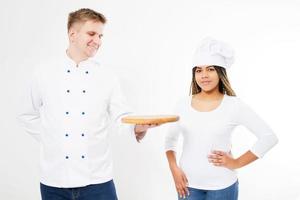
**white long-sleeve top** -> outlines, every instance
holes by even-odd
[[[213,190],[222,189],[227,187],[234,183],[237,179],[236,171],[223,167],[218,167],[209,162],[207,157],[211,152],[211,150],[219,150],[227,152],[231,151],[231,136],[234,129],[237,125],[242,125],[249,129],[257,138],[256,142],[250,150],[258,157],[260,158],[277,143],[278,140],[276,136],[266,123],[248,106],[236,97],[224,95],[222,102],[216,109],[208,112],[201,112],[194,109],[191,105],[191,97],[187,97],[180,100],[176,106],[175,113],[180,116],[180,120],[170,125],[165,142],[165,147],[166,151],[171,150],[177,152],[178,135],[182,134],[183,138],[183,146],[182,153],[179,164],[181,168],[185,173],[189,182],[189,187],[200,189]]]
[[[113,178],[112,169],[112,159],[110,153],[108,137],[108,128],[111,122],[119,122],[121,116],[129,114],[129,110],[125,105],[118,80],[113,73],[96,62],[90,59],[81,62],[78,66],[66,54],[59,58],[39,64],[34,71],[32,81],[26,96],[21,101],[24,108],[18,118],[25,130],[36,138],[40,143],[41,150],[40,155],[41,183],[50,186],[68,188],[86,186],[86,185],[107,182]]]

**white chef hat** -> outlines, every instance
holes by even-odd
[[[193,59],[192,68],[196,67],[194,66],[211,65],[223,67],[227,69],[233,64],[234,60],[234,50],[227,44],[221,41],[219,41],[209,37],[207,37],[201,41],[196,50]]]

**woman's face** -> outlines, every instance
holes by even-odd
[[[210,92],[216,89],[218,90],[219,81],[219,77],[216,70],[213,66],[196,66],[195,75],[195,79],[198,85],[201,89],[202,91],[206,92]]]

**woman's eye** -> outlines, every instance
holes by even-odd
[[[202,71],[200,70],[196,70],[196,73],[200,73]]]
[[[210,71],[214,71],[216,69],[212,68],[207,69]]]

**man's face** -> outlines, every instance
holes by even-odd
[[[80,55],[86,57],[93,57],[97,52],[97,51],[101,45],[101,39],[103,35],[103,31],[104,25],[102,22],[90,21],[86,21],[86,22],[74,24],[70,30],[69,32],[70,42],[71,42],[73,47],[79,54]]]

